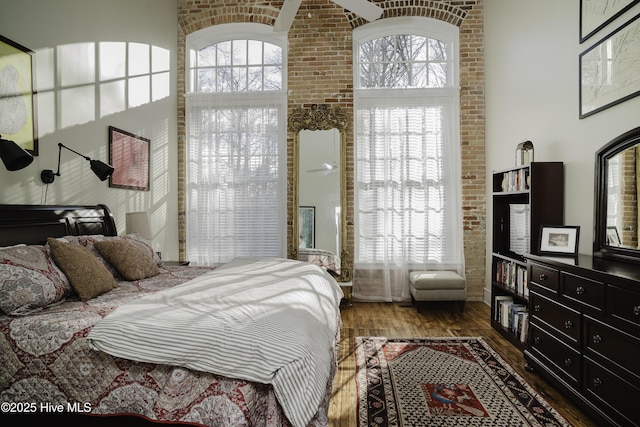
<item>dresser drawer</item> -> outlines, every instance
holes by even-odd
[[[640,293],[633,292],[614,286],[610,286],[609,289],[611,303],[610,308],[612,316],[630,323],[631,325],[640,326]]]
[[[636,397],[640,395],[640,388],[636,385],[631,384],[603,367],[589,358],[585,358],[585,388],[588,399],[597,403],[599,407],[606,405],[608,414],[613,416],[618,422],[621,425],[637,426],[640,421],[640,406]]]
[[[605,294],[606,288],[603,283],[563,272],[561,277],[562,285],[562,296],[583,306],[600,312],[604,312],[605,300]]]
[[[540,326],[534,323],[530,323],[529,330],[530,338],[529,349],[535,356],[544,358],[551,363],[546,365],[560,375],[567,381],[577,387],[579,383],[581,357],[579,353],[548,333]]]
[[[620,331],[615,330],[595,319],[585,316],[584,321],[584,327],[585,333],[584,340],[584,344],[587,354],[595,354],[607,359],[617,365],[619,369],[622,369],[636,376],[636,382],[640,383],[640,363],[638,363],[638,356],[640,353],[640,339]]]
[[[559,286],[559,274],[558,270],[544,266],[535,263],[531,263],[530,273],[529,276],[530,276],[529,280],[539,286],[549,290],[557,294]]]
[[[569,341],[571,345],[577,348],[581,335],[581,320],[580,313],[559,304],[550,299],[535,292],[531,291],[529,304],[531,317],[549,326],[560,334]]]

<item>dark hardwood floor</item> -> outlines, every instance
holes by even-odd
[[[410,304],[384,303],[360,303],[354,302],[352,307],[342,309],[343,326],[339,351],[339,367],[334,381],[329,413],[330,427],[356,427],[356,407],[355,358],[353,354],[354,336],[414,337],[443,336],[481,336],[496,351],[540,394],[561,414],[576,427],[597,427],[596,423],[589,419],[541,377],[525,369],[523,353],[507,341],[490,326],[490,308],[482,302],[467,302],[461,313],[452,302],[428,303],[420,314]]]

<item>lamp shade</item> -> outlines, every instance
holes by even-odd
[[[90,168],[101,181],[104,181],[112,175],[115,169],[110,165],[104,163],[104,162],[97,160],[90,160]]]
[[[58,154],[58,165],[57,172],[48,169],[41,172],[41,179],[45,184],[49,184],[53,182],[56,176],[60,176],[60,167],[62,148],[64,148],[84,158],[90,162],[90,168],[101,181],[104,181],[112,175],[115,169],[110,165],[98,160],[93,160],[89,157],[82,154],[58,142],[59,151]]]
[[[130,212],[126,214],[126,230],[127,234],[129,234],[137,232],[148,241],[152,241],[152,235],[150,223],[150,218],[148,212]]]
[[[14,171],[23,169],[33,162],[33,156],[14,142],[0,138],[0,156],[7,170]]]

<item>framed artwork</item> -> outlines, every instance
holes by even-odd
[[[620,246],[621,242],[618,231],[616,226],[607,226],[607,244],[613,246]]]
[[[640,0],[580,0],[580,43],[582,43],[620,16],[636,4],[640,2]]]
[[[315,206],[300,206],[298,216],[299,214],[299,248],[315,248]]]
[[[110,164],[114,167],[114,171],[109,180],[110,187],[148,191],[150,178],[150,140],[146,138],[109,126],[109,156]]]
[[[0,109],[2,113],[0,117],[0,134],[3,139],[11,140],[34,156],[38,155],[37,117],[34,66],[34,52],[27,48],[5,37],[0,36]]]
[[[540,242],[539,253],[543,255],[577,255],[579,235],[579,226],[541,226],[540,231]]]
[[[580,68],[580,110],[579,114],[581,119],[640,95],[640,20],[638,15],[582,53],[579,58]]]

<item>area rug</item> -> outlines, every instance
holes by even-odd
[[[357,385],[358,389],[358,427],[365,427],[442,427],[464,427],[571,426],[568,422],[539,395],[480,337],[391,338],[375,337],[356,337],[355,348]]]

